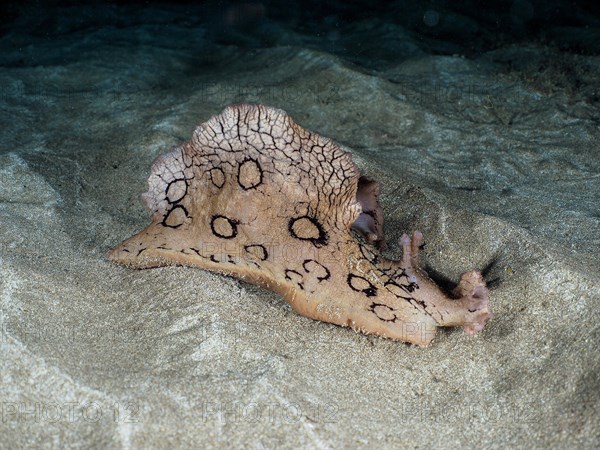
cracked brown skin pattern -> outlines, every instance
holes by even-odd
[[[423,238],[420,232],[402,236],[403,261],[386,260],[377,250],[384,246],[382,212],[378,202],[379,188],[376,182],[361,176],[350,155],[332,141],[298,126],[284,111],[264,106],[243,104],[231,106],[195,129],[192,140],[155,159],[148,182],[149,190],[142,197],[153,212],[152,222],[147,228],[109,251],[108,256],[112,261],[134,268],[149,268],[175,264],[193,266],[226,274],[266,287],[282,295],[299,314],[318,320],[351,327],[357,331],[426,346],[431,342],[438,326],[463,326],[466,333],[473,335],[482,330],[491,315],[488,306],[488,292],[480,272],[464,273],[455,292],[447,296],[419,266],[418,253]]]

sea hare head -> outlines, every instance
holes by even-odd
[[[153,165],[143,199],[152,212],[152,223],[144,230],[110,251],[108,256],[113,261],[139,269],[171,264],[191,265],[232,275],[270,288],[283,295],[296,311],[306,316],[393,338],[425,345],[431,340],[436,326],[445,325],[443,316],[452,317],[452,325],[475,321],[467,330],[480,331],[489,316],[486,284],[478,285],[477,296],[466,290],[460,292],[461,299],[448,306],[448,299],[416,266],[417,254],[408,247],[403,262],[386,261],[374,248],[384,246],[382,212],[378,201],[379,187],[376,182],[361,176],[350,155],[332,141],[297,125],[284,111],[263,106],[242,104],[231,106],[196,129],[190,141],[157,158]],[[470,304],[469,296],[478,302],[474,311],[465,316]],[[353,231],[363,234],[363,241]]]

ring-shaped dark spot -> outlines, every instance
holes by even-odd
[[[164,227],[176,228],[180,227],[185,221],[189,217],[187,209],[181,205],[175,206],[166,213],[161,223]]]
[[[256,159],[246,158],[238,167],[238,183],[244,190],[248,190],[253,189],[262,184],[263,178],[263,171],[260,165]]]
[[[176,179],[169,182],[165,190],[166,199],[168,203],[173,204],[179,202],[187,194],[187,190],[188,186],[186,179],[180,178],[182,179]]]
[[[325,273],[321,276],[317,276],[317,280],[322,281],[329,279],[331,275],[329,269],[317,261],[313,259],[306,259],[303,263],[303,269],[304,269],[306,273],[310,273],[311,269],[308,266],[312,263],[318,267],[313,268],[312,270],[317,270],[321,269],[322,270],[320,271]]]
[[[284,273],[285,273],[285,279],[286,279],[295,283],[300,287],[300,289],[304,290],[303,281],[303,275],[296,271],[291,269],[286,269]]]
[[[327,244],[328,240],[328,236],[323,227],[315,218],[306,215],[290,219],[288,226],[288,230],[291,236],[297,239],[311,242],[315,247],[319,248]]]
[[[377,288],[369,281],[365,278],[354,274],[349,274],[347,278],[347,283],[354,291],[363,293],[368,297],[377,296]]]
[[[374,302],[369,306],[369,310],[375,314],[379,319],[385,322],[395,322],[397,319],[394,309],[384,304]]]
[[[244,246],[244,250],[252,256],[262,261],[264,261],[268,259],[268,252],[265,246],[260,244],[252,244],[250,245],[246,245]]]
[[[214,235],[220,238],[227,239],[232,239],[236,237],[238,232],[237,227],[239,221],[231,219],[225,216],[221,215],[213,215],[211,219],[211,229]]]

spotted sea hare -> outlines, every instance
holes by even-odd
[[[282,295],[299,315],[352,328],[358,331],[425,346],[431,342],[438,326],[463,326],[466,333],[472,335],[482,330],[490,316],[487,288],[480,272],[474,270],[463,274],[455,290],[448,294],[438,287],[419,265],[420,232],[402,236],[403,257],[401,261],[387,260],[378,250],[386,244],[383,237],[383,214],[378,202],[379,184],[361,175],[348,153],[331,140],[299,127],[283,110],[257,105],[232,105],[196,128],[192,140],[155,159],[148,182],[149,190],[142,197],[152,212],[152,223],[142,231],[111,250],[108,255],[112,261],[135,268],[149,268],[173,264],[195,266],[233,276],[248,282],[261,285]]]

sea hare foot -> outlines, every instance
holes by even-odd
[[[480,272],[472,271],[464,274],[452,296],[444,293],[419,266],[420,231],[402,238],[404,254],[402,261],[389,261],[376,249],[384,247],[382,212],[378,202],[379,188],[378,183],[361,176],[350,155],[332,141],[298,126],[284,111],[263,106],[242,104],[231,106],[195,129],[192,140],[155,159],[148,182],[149,190],[142,197],[153,213],[152,222],[147,228],[111,250],[107,256],[114,262],[137,268],[149,268],[172,264],[190,265],[227,274],[268,288],[282,295],[299,314],[318,320],[351,327],[355,330],[425,346],[431,342],[438,326],[463,326],[466,333],[472,335],[482,330],[491,314],[488,308],[488,292]]]

